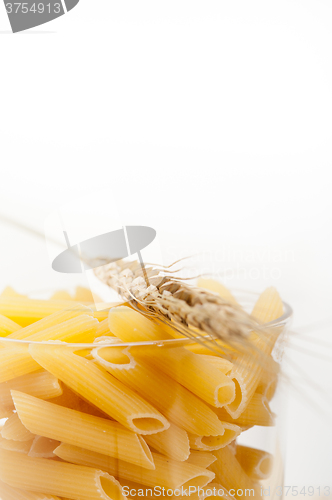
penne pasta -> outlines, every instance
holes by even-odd
[[[257,480],[267,479],[270,475],[272,471],[273,463],[273,456],[269,453],[265,451],[241,445],[236,445],[236,457],[243,469],[250,478]]]
[[[242,496],[250,496],[261,497],[258,485],[250,478],[246,474],[230,448],[228,446],[213,452],[217,459],[217,460],[209,466],[209,469],[215,473],[215,481],[222,484],[227,491],[236,499],[240,500]],[[237,495],[237,490],[242,490],[242,495],[241,495]]]
[[[197,282],[197,286],[200,288],[203,288],[209,291],[213,292],[217,294],[223,299],[227,302],[238,305],[238,303],[232,294],[226,287],[216,280],[210,279],[199,278]]]
[[[109,322],[109,328],[113,335],[119,338],[124,342],[133,342],[148,341],[170,339],[174,337],[167,331],[172,330],[165,325],[161,326],[160,324],[145,317],[143,315],[129,307],[124,306],[121,306],[110,309],[108,318]]]
[[[7,419],[1,431],[1,436],[6,439],[10,440],[19,441],[30,441],[34,438],[34,434],[29,431],[22,423],[19,417],[16,413],[13,413],[12,416]]]
[[[174,460],[181,461],[185,461],[189,456],[190,452],[189,441],[187,433],[182,429],[173,424],[166,430],[149,436],[145,436],[145,440],[147,444],[153,448],[158,452]]]
[[[22,329],[22,327],[7,317],[0,314],[0,337],[6,337],[11,334],[18,331],[18,330]]]
[[[42,458],[33,458],[23,454],[1,449],[0,450],[0,480],[12,487],[34,491],[53,495],[66,497],[73,500],[110,500],[117,500],[124,499],[122,492],[121,485],[110,475],[101,471],[88,467],[80,466]]]
[[[67,348],[53,346],[51,351],[47,345],[30,345],[29,351],[33,358],[45,369],[61,380],[75,392],[129,429],[140,434],[153,434],[167,429],[169,424],[165,417],[137,394],[114,377],[98,368],[93,361],[87,360],[70,352]]]
[[[16,391],[11,391],[17,413],[24,426],[34,434],[78,446],[119,459],[150,469],[154,468],[151,452],[142,437],[127,429],[117,422],[90,415],[74,410],[56,405]]]
[[[65,300],[40,300],[18,297],[20,298],[0,298],[0,314],[4,315],[23,327],[29,325],[50,315],[57,312],[73,308],[73,302]]]
[[[55,440],[47,438],[43,436],[36,436],[32,442],[28,455],[32,457],[53,458],[55,457],[54,452],[53,454],[54,449],[60,445],[60,441]]]
[[[203,488],[203,492],[200,496],[200,500],[204,500],[205,498],[214,497],[220,497],[227,500],[232,500],[234,497],[230,495],[228,491],[220,484],[218,483],[212,482],[207,485],[207,486]]]
[[[49,340],[67,342],[92,342],[95,336],[98,321],[89,316],[82,315],[55,326],[51,327],[43,331],[30,336],[27,340],[32,341],[45,341]],[[28,349],[30,344],[17,344],[4,349],[0,350],[0,384],[14,378],[34,372],[40,369],[39,364],[30,356]]]
[[[216,457],[211,453],[210,452],[202,451],[191,450],[189,456],[186,461],[188,463],[199,466],[199,467],[206,468],[214,462],[216,461]]]
[[[42,399],[49,399],[57,397],[62,394],[63,390],[57,378],[48,372],[43,370],[19,377],[0,384],[0,405],[8,409],[14,409],[14,406],[11,395],[11,390],[17,390]]]
[[[8,286],[0,293],[0,298],[18,298],[18,297],[22,298],[26,298],[26,295],[23,295],[15,291],[12,287]]]
[[[22,490],[12,487],[8,485],[1,481],[0,482],[0,496],[2,500],[61,500],[60,498],[53,495],[47,495],[43,493],[35,493]]]
[[[215,436],[224,433],[224,428],[212,410],[202,401],[187,389],[161,371],[137,361],[132,355],[129,348],[126,348],[114,346],[95,349],[92,353],[99,361],[103,360],[102,366],[110,373],[119,380],[130,387],[141,395],[154,406],[173,423],[189,432],[200,435],[211,435]],[[110,356],[113,362],[106,361]],[[114,359],[117,355],[118,359]]]
[[[97,328],[96,337],[96,338],[108,335],[109,336],[113,337],[113,335],[110,330],[109,327],[108,317],[100,322]]]
[[[207,362],[211,365],[216,367],[217,368],[223,373],[227,376],[231,371],[233,367],[233,363],[226,359],[219,356],[214,356],[202,354],[199,354],[200,358]]]
[[[12,451],[28,454],[29,451],[33,442],[33,439],[32,439],[28,441],[16,441],[8,439],[6,439],[1,436],[0,439],[0,448],[6,449]]]
[[[91,309],[81,304],[73,304],[67,309],[58,311],[30,325],[20,329],[20,331],[12,334],[6,338],[13,338],[19,340],[45,340],[43,332],[53,327],[57,327],[61,324],[67,321],[78,317],[82,315],[92,316],[93,314]],[[38,333],[42,333],[42,338],[34,337]]]
[[[148,470],[119,460],[111,459],[109,457],[65,444],[61,444],[55,451],[55,454],[64,460],[78,464],[83,464],[92,467],[100,468],[117,477],[119,481],[123,480],[127,480],[149,486],[153,486],[157,485],[163,487],[175,489],[183,487],[186,488],[192,485],[203,487],[214,479],[214,473],[200,467],[184,462],[175,461],[155,453],[152,454],[155,465],[155,470]]]
[[[250,336],[252,347],[247,354],[239,355],[229,376],[234,380],[236,387],[236,396],[233,402],[225,406],[227,411],[233,419],[237,419],[248,405],[264,373],[269,372],[275,367],[266,362],[271,353],[277,339],[280,334],[280,328],[271,328],[259,334],[253,332]],[[253,317],[259,321],[267,320],[269,322],[281,316],[283,311],[283,304],[277,291],[272,287],[261,294],[257,301],[253,311]]]
[[[222,422],[226,421],[237,425],[241,427],[251,427],[255,425],[262,426],[271,426],[275,425],[275,417],[270,408],[266,397],[258,393],[254,393],[254,394],[245,410],[241,414],[237,419],[232,419],[228,413],[224,408],[214,410]]]
[[[70,300],[74,300],[74,299],[68,291],[64,290],[60,290],[55,292],[54,293],[51,297],[51,300],[63,300],[67,301]]]
[[[226,422],[222,422],[224,429],[224,434],[217,436],[198,436],[193,434],[189,434],[190,448],[194,450],[211,451],[217,450],[229,444],[236,439],[237,436],[239,436],[242,430],[238,425],[231,424]]]
[[[215,364],[211,363],[204,357],[192,353],[182,347],[158,349],[154,347],[140,347],[134,348],[130,348],[130,352],[134,355],[135,359],[142,360],[148,365],[160,370],[195,394],[204,401],[216,407],[221,407],[232,402],[235,397],[235,383],[221,371]],[[112,349],[100,348],[94,350],[92,353],[96,360],[107,369],[108,359],[111,363]]]

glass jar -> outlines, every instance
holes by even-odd
[[[107,311],[93,312],[86,306],[59,307],[59,312],[45,311],[48,300],[36,306],[45,319],[22,330],[18,329],[8,338],[0,338],[0,416],[3,420],[0,445],[0,497],[5,500],[70,498],[76,500],[164,497],[190,497],[203,499],[208,496],[235,497],[281,497],[283,466],[282,442],[284,405],[282,392],[264,369],[246,410],[235,419],[224,409],[231,407],[232,391],[240,391],[235,382],[232,386],[233,363],[206,345],[184,338],[169,338],[137,342],[121,342],[108,331]],[[293,312],[284,302],[284,315],[263,327],[272,335],[278,331],[278,339],[272,354],[276,362],[280,365],[285,336]],[[254,293],[234,291],[234,296],[249,314],[259,296]],[[11,318],[18,319],[13,310]],[[127,307],[129,314],[136,313]],[[27,314],[33,316],[31,307]]]

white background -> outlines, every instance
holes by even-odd
[[[81,0],[78,6],[64,17],[27,33],[11,35],[5,9],[0,6],[1,77],[0,82],[0,211],[43,231],[46,218],[63,203],[85,195],[87,208],[93,193],[102,188],[111,214],[115,207],[120,208],[124,221],[156,227],[165,263],[199,251],[210,251],[195,262],[200,269],[213,271],[230,286],[260,291],[273,283],[295,310],[294,330],[310,325],[308,336],[331,342],[332,310],[331,218],[332,48],[332,3],[324,0],[302,1],[144,1]],[[302,367],[311,383],[301,383],[295,373],[288,406],[286,484],[298,485],[331,486],[332,458],[331,402],[332,376],[331,362],[290,350],[289,355]],[[44,242],[4,224],[0,224],[0,286],[11,284],[23,292],[70,285],[72,277],[52,273]],[[327,346],[301,341],[301,346],[325,356],[332,355]],[[326,392],[322,396],[314,383]]]

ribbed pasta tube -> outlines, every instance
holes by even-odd
[[[188,435],[184,430],[180,428],[173,424],[166,430],[149,436],[145,436],[146,443],[160,453],[172,459],[180,461],[184,461],[188,458],[190,451]]]
[[[41,458],[33,458],[23,454],[0,449],[0,480],[13,487],[23,489],[59,496],[63,496],[73,500],[117,500],[124,499],[121,486],[113,477],[106,473],[92,468]]]
[[[53,454],[54,449],[61,445],[59,441],[47,438],[43,436],[36,436],[32,442],[28,455],[32,457],[53,458],[55,457],[54,452]]]
[[[49,495],[42,493],[35,493],[22,490],[12,487],[0,481],[0,496],[2,500],[61,500],[60,498],[53,495]]]
[[[199,435],[216,435],[223,434],[224,428],[212,410],[202,401],[187,389],[161,371],[137,361],[132,355],[129,348],[123,348],[115,346],[108,348],[98,348],[93,351],[93,355],[102,365],[106,370],[122,382],[130,387],[141,395],[167,417],[173,423],[189,432]],[[107,361],[109,355],[112,357],[112,362]],[[111,349],[117,354],[113,356]]]
[[[154,468],[151,452],[142,437],[127,429],[117,422],[90,415],[44,401],[17,391],[11,391],[17,413],[24,426],[34,434],[75,445],[136,464],[150,469]]]
[[[22,327],[7,317],[0,314],[0,337],[6,337],[11,334],[18,331],[18,330],[22,329]]]
[[[98,322],[96,319],[86,315],[81,315],[58,325],[51,327],[43,331],[30,336],[27,340],[32,341],[61,341],[70,343],[79,342],[93,342]],[[40,366],[31,356],[28,351],[28,344],[19,344],[0,350],[0,383],[4,382],[23,375],[39,370]]]
[[[202,451],[191,450],[188,459],[185,461],[188,463],[199,466],[199,467],[206,468],[214,462],[216,461],[216,457],[210,452]]]
[[[33,439],[32,439],[28,441],[15,441],[10,439],[6,439],[1,436],[0,437],[0,448],[1,448],[12,451],[28,454],[30,450],[31,446],[33,442]]]
[[[226,446],[236,439],[242,431],[241,427],[237,425],[231,424],[226,422],[222,422],[224,429],[224,434],[217,436],[198,436],[193,434],[189,434],[190,448],[196,450],[209,451],[213,451],[221,448]]]
[[[131,430],[140,434],[151,434],[165,430],[169,427],[169,423],[163,415],[141,397],[114,377],[102,370],[93,362],[76,355],[64,346],[52,346],[36,345],[30,345],[29,351],[33,358],[45,369],[61,380],[74,391],[107,414]]]
[[[182,347],[160,349],[145,347],[139,347],[130,349],[136,359],[141,359],[148,365],[161,370],[182,385],[206,402],[216,407],[221,407],[232,402],[235,397],[235,383],[228,377],[216,366],[204,357],[194,354]],[[112,350],[106,348],[94,351],[96,358],[103,365],[106,356],[107,360],[111,361]],[[106,363],[104,368],[108,369]]]
[[[216,409],[215,408],[215,412],[219,418],[222,422],[226,421],[237,425],[241,427],[250,427],[255,425],[262,426],[271,426],[275,425],[275,417],[270,408],[266,397],[258,393],[254,393],[247,407],[246,408],[237,419],[232,419],[228,413],[224,408]]]
[[[65,444],[61,444],[55,451],[55,454],[64,460],[78,464],[82,464],[98,468],[116,476],[121,481],[121,479],[132,481],[152,487],[156,485],[169,488],[175,489],[192,485],[203,487],[214,479],[214,473],[200,467],[184,462],[174,461],[153,452],[153,457],[155,465],[155,470],[149,470],[118,460],[112,459],[109,457]]]
[[[22,423],[19,417],[16,413],[13,413],[12,416],[7,419],[1,431],[1,436],[6,439],[10,440],[19,441],[29,441],[34,438],[34,433],[31,433]]]
[[[209,466],[209,469],[215,473],[215,481],[223,485],[230,494],[239,500],[241,500],[241,496],[250,496],[261,497],[258,485],[250,478],[246,474],[229,446],[218,450],[213,453],[216,456],[217,460]],[[242,490],[242,495],[237,495],[237,490]]]
[[[40,371],[25,375],[0,384],[0,404],[4,407],[10,409],[14,409],[14,406],[11,395],[11,390],[17,390],[42,399],[49,399],[57,397],[62,394],[63,390],[57,378],[45,370]]]
[[[255,480],[267,479],[270,475],[272,471],[273,463],[273,456],[269,453],[265,451],[241,445],[236,445],[236,457],[237,459],[248,476]]]
[[[65,310],[70,310],[73,306],[73,301],[51,300],[40,300],[24,298],[0,298],[0,314],[1,314],[9,318],[21,326],[27,326],[48,316],[54,313]]]

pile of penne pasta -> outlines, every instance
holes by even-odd
[[[269,341],[252,332],[252,343],[269,361],[272,368],[268,373],[260,363],[252,363],[246,352],[236,352],[228,359],[201,344],[181,342],[172,330],[152,321],[128,306],[119,306],[99,312],[87,304],[92,302],[90,291],[78,287],[74,298],[65,292],[58,292],[49,300],[35,300],[21,296],[8,287],[0,296],[0,417],[2,421],[0,440],[0,499],[5,500],[53,500],[64,499],[83,500],[106,499],[119,500],[126,497],[189,496],[202,499],[213,494],[226,497],[261,496],[260,481],[271,473],[272,457],[268,452],[236,444],[236,438],[251,426],[273,426],[275,420],[268,404],[276,389],[277,371],[271,353],[281,329],[269,335]],[[270,287],[259,297],[251,315],[263,324],[283,315],[283,304],[276,290]],[[200,284],[214,290],[229,300],[235,300],[225,289],[214,282],[205,281]],[[158,341],[154,344],[138,345],[147,341]]]

